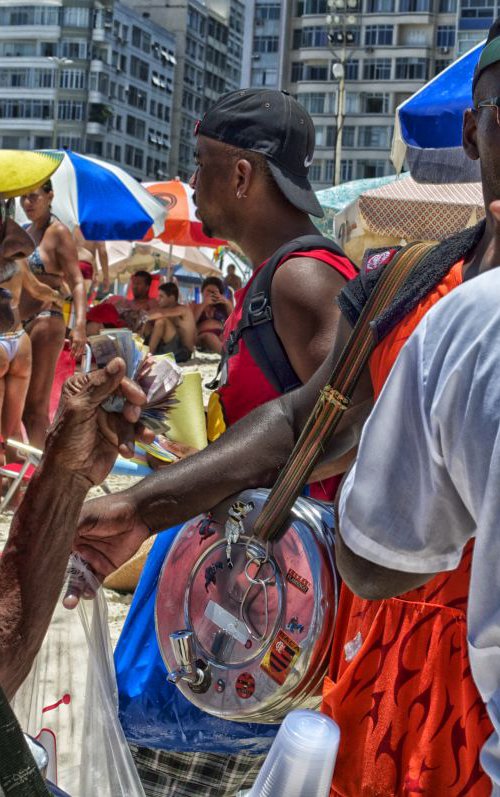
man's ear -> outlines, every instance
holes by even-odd
[[[471,109],[467,109],[464,114],[462,137],[462,142],[464,150],[468,157],[472,160],[479,160],[479,153],[477,145],[477,113]]]
[[[236,194],[237,198],[242,198],[247,196],[251,181],[253,170],[251,163],[245,159],[239,159],[236,165]]]

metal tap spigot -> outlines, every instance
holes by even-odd
[[[182,679],[188,681],[191,686],[200,686],[204,681],[206,677],[205,672],[198,666],[194,650],[193,637],[192,631],[186,629],[169,634],[174,655],[177,663],[179,665],[178,669],[168,673],[167,680],[171,683],[177,684],[178,681]]]

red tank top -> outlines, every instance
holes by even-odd
[[[226,381],[212,394],[209,401],[207,425],[209,442],[213,442],[230,426],[256,408],[280,395],[270,383],[251,355],[243,339],[240,338],[237,352],[228,359]],[[325,250],[310,250],[312,251],[290,253],[279,263],[278,268],[289,259],[302,256],[320,261],[335,269],[348,280],[356,276],[356,270],[348,258],[339,256]],[[256,275],[266,265],[266,260],[254,273],[246,286],[235,294],[236,303],[233,312],[226,322],[224,329],[224,342],[238,325],[241,319],[245,296]],[[324,500],[331,500],[338,486],[339,478],[334,477],[316,485],[310,485],[309,491],[311,496]]]

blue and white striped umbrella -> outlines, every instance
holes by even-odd
[[[399,172],[406,157],[412,177],[418,181],[435,183],[474,182],[480,180],[479,161],[473,162],[466,157],[462,147],[462,126],[464,110],[472,106],[472,81],[474,70],[484,46],[481,42],[435,77],[396,109],[395,127],[391,159]]]
[[[118,240],[141,240],[151,227],[158,234],[164,229],[166,214],[165,207],[136,180],[119,167],[94,158],[66,151],[61,164],[51,178],[54,191],[54,199],[52,205],[54,214],[71,229],[79,225],[85,238],[93,241]]]

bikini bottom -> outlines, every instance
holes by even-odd
[[[27,327],[33,322],[39,319],[52,317],[64,319],[62,311],[58,310],[50,309],[46,309],[48,310],[43,310],[31,316],[27,319],[22,322],[25,330],[27,330]]]
[[[27,333],[22,329],[15,332],[6,333],[0,334],[0,345],[4,350],[7,356],[9,364],[11,363],[17,354],[22,337]]]

